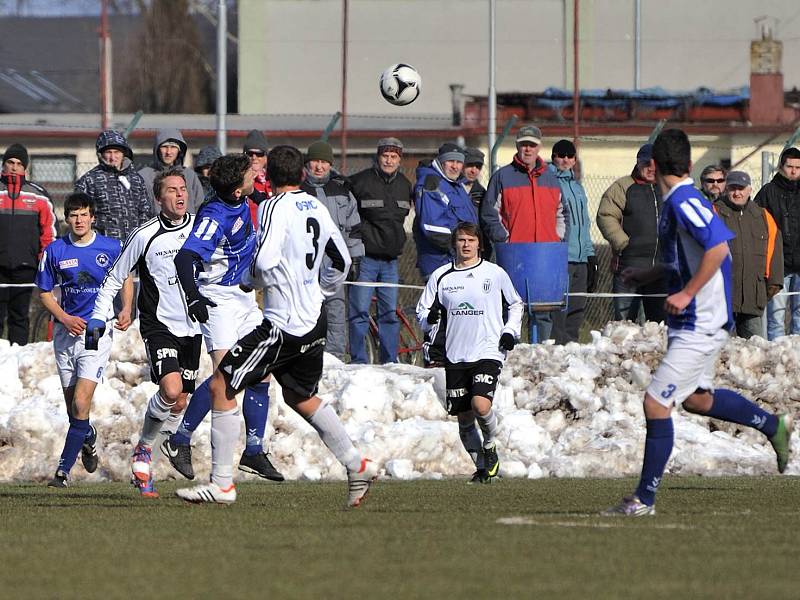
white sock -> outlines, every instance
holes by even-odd
[[[139,443],[151,448],[165,420],[169,417],[171,409],[174,403],[169,403],[163,399],[160,393],[156,392],[149,400],[140,436]]]
[[[323,442],[339,461],[351,472],[357,472],[361,466],[361,453],[357,450],[348,436],[338,416],[329,404],[323,404],[307,420],[317,432]]]
[[[239,406],[226,411],[212,410],[211,433],[212,458],[211,481],[223,489],[228,489],[233,483],[233,461],[234,447],[239,436],[240,429]]]
[[[183,411],[180,413],[173,413],[172,411],[162,425],[161,432],[167,435],[170,435],[176,432],[183,415]]]
[[[495,438],[497,434],[497,421],[495,411],[490,407],[489,412],[485,415],[481,416],[477,412],[475,413],[477,421],[483,435],[483,443],[484,447],[491,447],[495,442]]]
[[[484,457],[481,438],[473,422],[465,426],[459,425],[459,435],[463,445],[478,470],[484,468]]]

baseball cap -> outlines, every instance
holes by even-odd
[[[537,144],[541,144],[542,135],[541,131],[537,126],[528,125],[520,128],[517,133],[516,141],[517,143],[525,141]]]
[[[653,145],[648,143],[641,146],[638,151],[636,157],[636,161],[640,164],[644,163],[648,163],[652,160],[653,154]]]
[[[732,171],[727,174],[726,181],[726,186],[735,186],[746,187],[751,185],[751,179],[749,175],[745,172],[741,171]]]

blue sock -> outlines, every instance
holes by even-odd
[[[653,505],[655,501],[655,495],[659,485],[672,450],[674,434],[672,418],[664,419],[650,419],[646,420],[647,430],[643,463],[639,485],[635,493],[644,504]]]
[[[69,421],[70,425],[67,433],[63,450],[58,464],[58,468],[68,474],[76,461],[82,446],[87,436],[91,431],[88,419],[82,420],[70,416]]]
[[[757,429],[769,438],[775,435],[778,425],[778,417],[767,412],[751,401],[734,391],[726,389],[717,389],[713,395],[713,403],[707,415],[718,419],[743,425]]]
[[[265,433],[269,407],[269,382],[260,382],[245,389],[242,409],[247,433],[246,438],[246,447],[244,453],[251,456],[263,452],[263,438]]]
[[[192,434],[211,410],[210,377],[199,385],[191,396],[189,403],[178,429],[170,437],[170,442],[174,445],[189,445],[190,443]]]

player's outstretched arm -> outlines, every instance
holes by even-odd
[[[125,281],[122,288],[122,307],[117,316],[117,321],[114,326],[116,330],[126,331],[132,322],[131,316],[132,312],[134,297],[134,284],[132,275],[129,275]]]
[[[438,322],[441,310],[441,306],[438,300],[436,292],[437,282],[436,278],[432,275],[428,280],[416,307],[416,314],[418,322],[423,332],[429,331],[434,323]]]

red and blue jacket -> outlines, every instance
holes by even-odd
[[[564,240],[569,226],[569,214],[564,205],[558,179],[547,167],[542,158],[537,158],[534,168],[529,171],[516,155],[511,163],[499,169],[491,178],[480,209],[482,226],[493,243],[504,242],[558,242]]]

